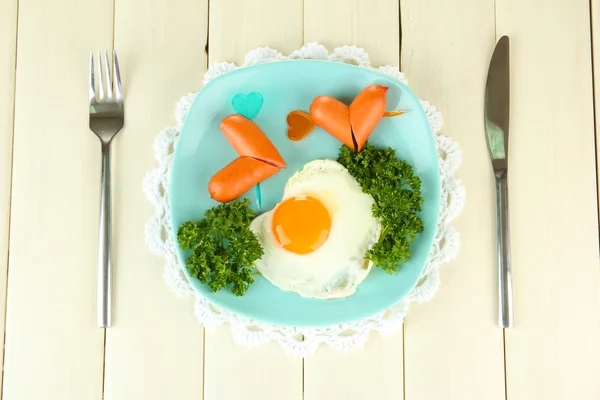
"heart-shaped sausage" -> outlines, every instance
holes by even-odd
[[[304,112],[298,110],[294,110],[289,113],[287,117],[288,129],[288,138],[293,141],[297,141],[302,139],[308,135],[314,128],[315,124],[309,115]]]
[[[307,136],[314,127],[311,121],[355,151],[360,152],[378,123],[382,118],[395,116],[403,114],[403,111],[394,111],[386,112],[386,94],[388,87],[374,84],[367,87],[361,91],[349,106],[330,96],[317,96],[310,105],[310,115],[298,110],[292,111],[288,116],[288,137],[292,140],[297,141]]]
[[[385,115],[387,87],[379,85],[371,85],[361,91],[349,106],[329,96],[320,96],[314,99],[310,108],[310,115],[316,124],[348,146],[360,152],[372,132],[381,119]]]

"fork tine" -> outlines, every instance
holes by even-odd
[[[123,103],[123,94],[121,81],[119,65],[116,50],[113,49],[113,60],[114,74],[116,82],[115,87],[115,91],[116,99],[117,103]]]
[[[105,62],[104,63],[106,76],[107,92],[107,102],[111,102],[113,97],[112,93],[112,89],[113,83],[111,78],[110,67],[110,62],[109,58],[108,53],[109,52],[105,51],[105,59],[104,57]]]
[[[95,88],[94,62],[93,51],[90,51],[90,63],[89,70],[90,68],[89,79],[89,98],[90,104],[95,101],[96,97]]]
[[[102,69],[102,57],[100,51],[98,51],[98,57],[99,81],[98,79],[99,85],[99,101],[100,103],[104,102],[104,82],[103,84],[104,79]]]

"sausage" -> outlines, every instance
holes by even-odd
[[[320,127],[349,147],[359,152],[367,141],[370,135],[384,115],[386,106],[386,94],[388,87],[377,85],[370,85],[361,91],[349,106],[329,96],[319,96],[314,99],[310,108],[310,115],[316,125]]]
[[[287,167],[285,162],[276,148],[256,123],[238,114],[228,116],[223,119],[220,125],[222,131],[227,139],[238,154],[245,157],[251,157],[281,168]]]
[[[349,147],[355,149],[350,122],[349,111],[349,107],[338,100],[329,96],[317,96],[312,102],[310,108],[310,115],[315,124],[323,129]]]
[[[386,94],[388,87],[377,85],[371,85],[362,90],[349,106],[349,113],[352,130],[357,146],[357,151],[360,152],[375,127],[384,116],[386,107]]]
[[[228,202],[237,198],[244,194],[255,185],[267,179],[281,170],[279,168],[270,164],[250,157],[243,156],[234,160],[227,165],[215,174],[209,181],[208,188],[211,198],[222,203]]]

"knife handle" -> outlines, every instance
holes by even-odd
[[[509,219],[508,206],[508,189],[506,173],[496,176],[496,211],[497,233],[498,263],[499,325],[502,328],[509,328],[513,326],[513,310],[512,279],[510,247]]]

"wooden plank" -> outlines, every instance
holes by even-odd
[[[302,399],[302,359],[288,356],[274,343],[257,349],[246,349],[233,342],[228,326],[205,330],[205,381],[204,396],[207,400],[244,398],[245,400],[258,399]],[[247,52],[258,47],[268,46],[287,55],[302,46],[302,21],[303,9],[301,0],[286,1],[272,0],[249,1],[239,0],[223,0],[210,2],[209,29],[209,64],[224,61],[233,62],[239,65],[243,63]]]
[[[14,92],[17,18],[17,3],[10,0],[0,0],[0,85],[3,89],[0,93],[0,332],[4,332],[5,322],[6,288],[6,283],[8,263],[9,225],[11,178],[13,130]],[[0,359],[3,360],[4,344],[4,334],[0,339]],[[2,376],[0,376],[0,388],[2,384]]]
[[[243,64],[247,52],[258,47],[268,46],[281,52],[286,55],[299,48],[304,44],[302,35],[303,3],[299,0],[282,1],[276,0],[257,0],[253,1],[235,0],[222,0],[210,2],[209,59],[210,63],[222,61],[232,62],[238,65]]]
[[[594,140],[589,1],[582,0],[571,2],[532,0],[525,2],[513,0],[498,0],[496,6],[498,36],[505,34],[511,36],[511,91],[512,103],[510,156],[513,170],[510,190],[515,306],[515,328],[506,331],[507,393],[510,400],[531,399],[600,398],[600,381],[596,378],[600,367],[600,272]]]
[[[304,391],[306,400],[335,399],[403,399],[403,342],[402,331],[382,337],[379,333],[371,333],[370,337],[364,348],[351,350],[346,354],[342,354],[328,347],[323,346],[313,355],[305,359],[304,376]]]
[[[299,357],[285,355],[279,345],[273,342],[259,348],[253,349],[241,347],[233,341],[228,325],[205,329],[206,342],[205,347],[205,375],[204,398],[208,400],[231,399],[283,399],[298,400],[302,399],[302,361]]]
[[[310,400],[341,398],[346,399],[395,399],[402,398],[403,388],[403,339],[402,331],[383,337],[378,334],[371,334],[365,348],[351,351],[348,355],[339,355],[337,351],[323,346],[314,356],[308,357],[305,361],[304,381],[305,399]],[[399,65],[400,48],[399,43],[400,31],[398,2],[394,0],[383,0],[373,1],[363,0],[322,2],[315,0],[306,0],[305,5],[305,37],[307,42],[316,41],[323,44],[331,51],[340,46],[353,44],[364,48],[369,54],[372,65],[376,66],[388,64]]]
[[[118,0],[115,6],[115,48],[119,54],[126,100],[126,124],[113,143],[114,169],[114,264],[115,270],[114,327],[107,329],[105,371],[105,399],[201,399],[203,379],[203,329],[193,314],[193,297],[179,298],[166,286],[162,275],[164,260],[149,253],[142,233],[144,224],[154,211],[140,189],[145,174],[156,165],[153,149],[154,140],[162,129],[175,123],[174,112],[177,101],[183,96],[200,88],[206,63],[204,48],[207,33],[208,1],[125,0]]]
[[[345,45],[354,45],[364,48],[369,54],[371,63],[375,66],[384,65],[399,65],[400,32],[398,0],[338,0],[323,2],[316,0],[306,0],[305,5],[304,36],[306,42],[316,41],[323,45],[331,52],[337,47]]]
[[[463,158],[460,168],[456,172],[467,190],[467,204],[459,218],[452,223],[461,235],[460,253],[455,261],[441,266],[441,289],[431,301],[411,308],[405,326],[406,399],[427,399],[451,398],[504,400],[503,334],[496,324],[496,285],[494,183],[483,130],[483,96],[488,64],[495,38],[493,1],[455,1],[439,0],[428,2],[407,0],[401,2],[402,28],[402,65],[410,86],[420,98],[429,101],[437,107],[444,119],[443,134],[452,138],[461,146]]]
[[[600,135],[598,135],[598,128],[600,125],[600,5],[597,0],[590,1],[591,9],[592,46],[593,64],[594,89],[595,103],[595,126],[596,156],[597,188],[597,193],[598,211],[600,216]],[[600,218],[599,219],[599,230],[600,228]]]
[[[96,328],[95,304],[100,154],[98,139],[88,129],[88,66],[90,50],[109,48],[112,43],[112,23],[113,11],[111,3],[86,0],[58,0],[52,3],[20,2],[19,11],[15,112],[9,277],[3,395],[5,399],[102,399],[103,330]]]

